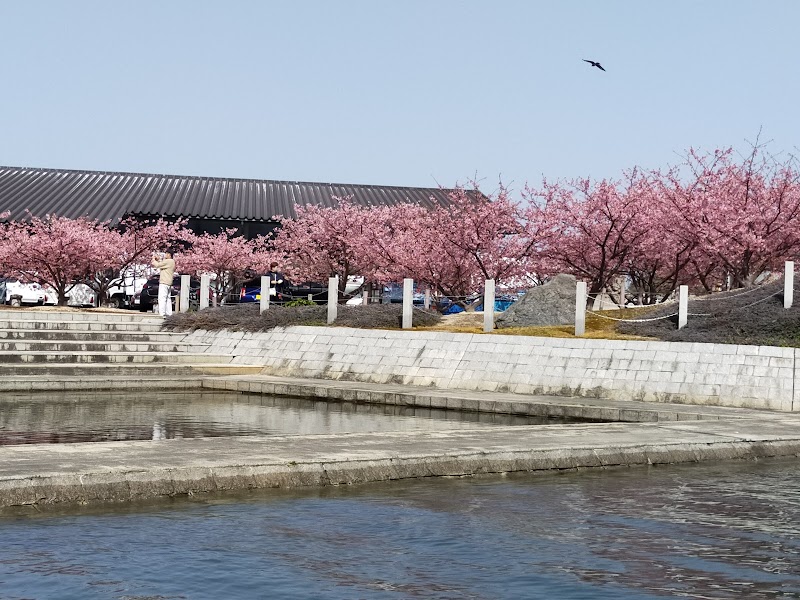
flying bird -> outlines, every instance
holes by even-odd
[[[605,71],[605,70],[601,65],[599,62],[592,61],[592,60],[583,59],[585,63],[586,61],[588,64],[589,62],[592,67],[596,67],[603,71]]]

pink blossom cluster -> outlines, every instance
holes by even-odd
[[[0,273],[53,288],[57,296],[59,305],[66,305],[69,292],[78,283],[87,284],[104,299],[107,290],[119,280],[121,271],[150,261],[153,252],[182,240],[188,240],[191,233],[185,229],[185,221],[169,222],[162,219],[153,222],[125,221],[112,228],[108,223],[82,218],[74,219],[49,215],[43,218],[33,217],[19,221],[7,221],[0,223]]]
[[[275,261],[291,280],[324,282],[329,276],[338,275],[342,297],[349,277],[362,275],[367,283],[384,283],[410,277],[439,295],[459,299],[481,290],[486,279],[494,279],[498,286],[524,286],[564,271],[588,282],[591,296],[607,291],[623,279],[647,304],[661,301],[683,283],[701,290],[750,286],[764,273],[780,270],[784,260],[794,260],[800,249],[800,171],[793,159],[779,160],[756,145],[748,155],[738,156],[730,149],[704,153],[691,150],[682,164],[665,170],[631,170],[617,180],[580,178],[525,187],[519,201],[504,187],[489,195],[463,186],[450,191],[448,204],[431,209],[412,203],[389,206],[363,206],[348,198],[334,198],[335,206],[297,205],[295,218],[274,217],[279,224],[276,235],[246,240],[234,229],[226,229],[215,235],[191,233],[184,221],[124,222],[115,227],[95,221],[51,216],[9,223],[0,212],[0,273],[38,282],[56,289],[61,304],[75,282],[88,283],[101,297],[123,268],[148,263],[153,250],[176,245],[184,249],[175,256],[179,272],[213,275],[218,301],[246,278],[265,273]]]
[[[779,160],[757,144],[748,155],[738,156],[731,149],[702,153],[691,149],[683,163],[666,170],[630,170],[617,180],[581,178],[525,187],[521,201],[514,201],[505,187],[490,195],[459,187],[450,193],[448,205],[429,210],[412,203],[388,207],[364,207],[342,198],[334,208],[298,207],[297,220],[286,220],[271,246],[285,255],[286,270],[305,278],[318,280],[336,274],[341,282],[356,273],[373,282],[398,281],[408,276],[439,294],[457,299],[481,290],[485,279],[494,279],[500,287],[539,282],[557,273],[570,273],[587,282],[590,296],[613,289],[621,280],[647,304],[666,299],[679,285],[686,284],[700,291],[751,286],[763,274],[782,270],[784,260],[794,260],[800,249],[800,172],[793,158]]]
[[[621,277],[650,304],[662,300],[683,284],[705,292],[750,286],[763,274],[782,271],[784,261],[795,259],[800,249],[800,171],[792,157],[782,161],[764,152],[763,146],[754,146],[749,154],[737,157],[731,149],[702,153],[691,149],[683,163],[667,170],[643,171],[635,168],[618,181],[580,179],[526,190],[527,197],[537,205],[544,234],[538,261],[545,272],[564,271],[588,282],[591,296],[608,289]]]

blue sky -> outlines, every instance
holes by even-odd
[[[476,177],[489,192],[500,178],[517,191],[526,182],[578,176],[615,177],[630,166],[659,167],[677,162],[687,148],[743,147],[761,131],[774,152],[800,154],[799,55],[795,29],[800,21],[800,2],[793,0],[548,1],[528,0],[329,0],[325,1],[87,0],[0,0],[0,48],[3,58],[3,87],[0,100],[0,165],[414,186],[452,185]],[[581,61],[584,57],[602,62],[605,73]]]

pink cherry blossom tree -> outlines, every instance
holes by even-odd
[[[653,224],[635,246],[622,273],[629,278],[632,292],[639,304],[655,304],[668,299],[681,284],[688,284],[696,280],[692,269],[697,263],[693,244],[673,235],[669,229],[658,227],[657,222]]]
[[[272,250],[284,256],[284,269],[290,279],[299,282],[326,282],[329,277],[338,275],[340,299],[344,299],[344,294],[349,276],[357,275],[363,276],[369,281],[375,280],[381,264],[371,247],[371,233],[377,230],[381,223],[382,211],[357,205],[349,198],[335,198],[336,206],[324,207],[314,205],[296,206],[296,219],[280,218],[280,227],[270,245]]]
[[[167,248],[180,247],[193,239],[194,235],[186,226],[186,219],[171,221],[161,219],[144,221],[130,218],[123,221],[115,228],[106,228],[104,233],[106,238],[101,245],[104,251],[95,257],[94,268],[84,282],[98,294],[98,306],[106,303],[109,291],[112,287],[120,285],[127,279],[131,281],[150,272],[150,260],[153,252]]]
[[[686,239],[673,211],[665,201],[660,186],[659,173],[645,173],[637,186],[637,209],[643,233],[635,239],[620,273],[630,285],[630,291],[637,304],[654,304],[668,299],[680,284],[688,283],[692,279],[690,265],[695,256],[696,240]]]
[[[243,280],[268,271],[270,262],[274,260],[280,261],[282,257],[279,252],[267,249],[267,240],[263,237],[249,240],[238,234],[237,228],[228,228],[215,235],[205,234],[193,237],[191,248],[180,257],[181,270],[188,273],[209,274],[215,279],[215,291],[214,304],[218,304],[240,284]]]
[[[59,306],[66,306],[69,292],[76,283],[84,281],[106,258],[109,240],[107,224],[83,218],[75,219],[50,216],[44,218],[32,217],[27,221],[9,223],[5,226],[6,270],[23,281],[30,281],[54,288]]]
[[[765,147],[756,143],[748,155],[737,158],[731,148],[707,153],[690,150],[685,162],[667,173],[663,181],[663,195],[678,219],[683,239],[693,241],[697,249],[696,270],[698,278],[708,291],[715,284],[729,280],[732,287],[750,286],[762,273],[780,269],[782,261],[795,257],[800,249],[800,173],[794,158],[779,160],[767,153]]]
[[[612,286],[616,278],[627,273],[627,266],[649,230],[646,221],[644,207],[652,198],[648,196],[649,182],[638,170],[627,173],[623,181],[604,180],[594,182],[587,178],[550,184],[545,181],[540,189],[526,189],[526,195],[533,201],[542,202],[542,220],[547,226],[549,243],[541,252],[551,267],[587,280],[589,297],[593,300],[598,294]]]
[[[380,227],[374,234],[370,244],[380,259],[381,269],[390,280],[410,277],[432,289],[435,293],[456,300],[463,305],[467,296],[482,292],[485,279],[494,279],[498,285],[516,279],[535,276],[539,253],[545,231],[538,211],[527,209],[511,199],[508,190],[502,186],[497,193],[487,196],[476,187],[470,190],[459,186],[449,194],[449,205],[430,210],[416,205],[403,205],[384,209]]]

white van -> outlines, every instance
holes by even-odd
[[[5,289],[5,294],[3,298],[3,304],[10,304],[18,302],[22,304],[35,305],[43,305],[47,298],[46,292],[39,283],[24,283],[14,278],[0,278]]]
[[[75,284],[67,293],[68,300],[67,305],[71,307],[95,307],[95,295],[93,290],[84,284]],[[56,291],[50,286],[43,288],[46,294],[45,304],[54,306],[58,304],[58,296]]]
[[[141,290],[147,280],[147,277],[152,269],[145,265],[136,265],[123,272],[119,272],[119,276],[107,290],[107,299],[104,306],[111,308],[133,308],[133,299],[135,294]],[[95,307],[97,302],[97,295],[93,289],[84,283],[77,283],[67,290],[68,306],[75,307]],[[56,305],[58,301],[57,295],[53,289],[48,287],[44,289],[47,293],[46,304]]]
[[[108,289],[107,293],[108,297],[105,306],[112,308],[134,308],[134,296],[141,291],[150,276],[154,270],[147,265],[135,265],[120,273],[119,279]]]

